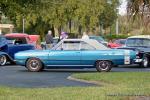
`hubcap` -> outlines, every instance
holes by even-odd
[[[143,61],[143,66],[146,67],[148,66],[148,58],[146,56]]]
[[[0,58],[0,65],[5,65],[7,61],[7,59],[5,55],[1,55]]]
[[[102,70],[107,70],[110,65],[110,63],[106,61],[100,61],[99,64],[99,68]]]
[[[29,67],[33,69],[37,69],[39,66],[39,62],[36,60],[31,60],[29,64]]]

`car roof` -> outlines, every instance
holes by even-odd
[[[110,48],[108,48],[102,44],[97,41],[98,40],[90,39],[64,39],[58,43],[59,46],[62,42],[67,41],[78,41],[82,42],[82,41],[87,43],[92,46],[98,50],[106,50]]]
[[[136,36],[127,37],[129,38],[127,39],[132,38],[141,38],[150,39],[150,35],[138,35]]]
[[[5,34],[6,37],[28,37],[28,34],[24,33],[12,33],[8,34]]]

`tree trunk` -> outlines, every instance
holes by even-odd
[[[54,25],[52,25],[51,29],[53,37],[55,37],[55,32]]]
[[[71,34],[72,23],[71,18],[69,21],[69,30]]]

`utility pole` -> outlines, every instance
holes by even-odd
[[[23,21],[22,19],[23,23],[23,33],[25,33],[25,20],[23,15]]]
[[[117,7],[116,11],[117,13],[116,26],[116,35],[120,34],[119,33],[119,26],[118,17],[119,9]]]
[[[116,35],[120,34],[119,33],[119,28],[118,17],[116,20]]]

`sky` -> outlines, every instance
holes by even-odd
[[[125,15],[126,13],[127,0],[120,0],[121,2],[121,4],[119,8],[119,14],[121,15]]]

